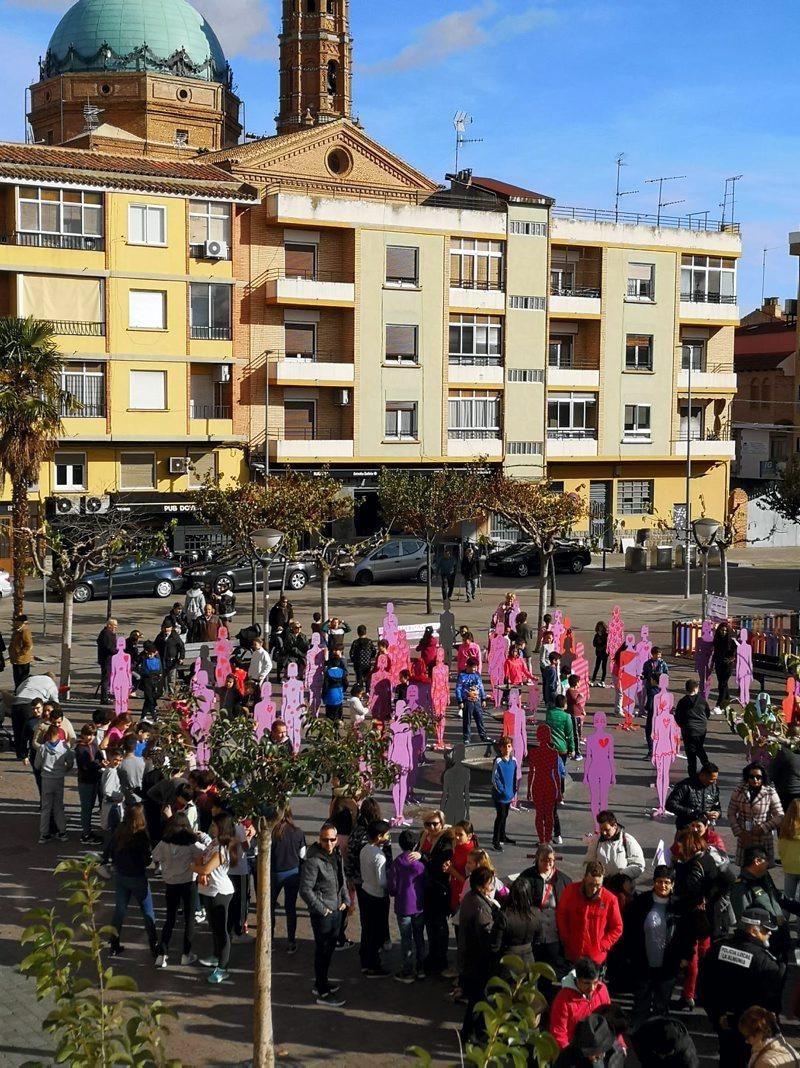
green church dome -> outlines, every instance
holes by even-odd
[[[42,79],[73,71],[155,71],[204,80],[230,83],[230,70],[217,37],[202,15],[185,0],[79,0],[65,14],[52,35],[46,55],[40,66]]]

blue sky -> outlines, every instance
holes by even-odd
[[[800,41],[800,4],[795,0],[765,0],[759,5],[718,0],[660,0],[643,3],[630,0],[394,0],[350,0],[356,51],[355,109],[369,133],[434,178],[453,168],[453,114],[463,108],[475,118],[470,134],[484,140],[463,150],[462,165],[551,194],[560,204],[613,208],[616,155],[625,151],[624,188],[641,191],[624,199],[627,210],[654,211],[658,193],[645,179],[660,175],[686,175],[686,180],[670,183],[668,199],[684,200],[666,212],[708,211],[719,218],[725,176],[738,174],[736,217],[742,223],[745,253],[738,286],[744,311],[760,301],[762,249],[768,247],[766,291],[782,298],[797,295],[797,268],[786,252],[787,232],[800,226],[799,194],[800,147],[795,129],[798,92],[797,46]],[[248,132],[272,132],[277,93],[276,46],[279,0],[195,0],[221,38],[231,60],[240,94],[246,100]],[[0,117],[0,137],[22,138],[24,88],[36,77],[36,62],[67,3],[63,0],[0,0],[4,64],[0,73],[0,92],[8,104]]]

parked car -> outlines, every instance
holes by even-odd
[[[140,562],[132,557],[117,565],[113,570],[112,591],[115,596],[153,595],[162,599],[170,597],[176,589],[180,589],[183,581],[182,568],[174,561],[162,558],[151,558]],[[74,601],[81,603],[87,602],[96,597],[106,596],[108,592],[108,576],[105,571],[86,573],[74,590]],[[51,582],[48,588],[54,593],[58,593]]]
[[[359,585],[368,585],[374,582],[390,582],[400,579],[415,579],[421,583],[427,582],[427,557],[425,541],[411,536],[400,536],[391,538],[374,548],[350,561],[346,562],[337,569],[337,574],[343,581]]]
[[[184,588],[189,588],[196,582],[217,594],[232,591],[252,589],[252,573],[250,564],[244,557],[228,555],[210,562],[204,562],[191,565],[183,569]],[[310,561],[299,559],[289,559],[286,585],[288,589],[296,592],[303,589],[309,582],[318,578],[316,565]],[[284,571],[285,557],[279,554],[272,557],[269,569],[269,587],[280,587]],[[257,571],[256,589],[263,589],[263,576],[260,564]]]
[[[485,569],[496,574],[524,577],[540,572],[539,550],[530,542],[519,542],[500,550],[489,554],[485,562]],[[554,558],[556,570],[580,574],[591,561],[591,552],[587,547],[576,542],[564,542],[556,543]]]

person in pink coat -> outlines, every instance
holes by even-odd
[[[462,631],[462,640],[457,647],[457,674],[461,674],[467,670],[467,665],[469,661],[474,659],[477,664],[477,673],[482,675],[482,651],[479,644],[475,641],[472,632],[468,631]]]
[[[506,636],[503,622],[498,622],[490,638],[487,653],[488,668],[495,706],[499,706],[505,674],[505,666],[510,646],[510,639]]]

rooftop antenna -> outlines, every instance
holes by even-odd
[[[91,104],[87,95],[87,101],[83,108],[83,115],[85,124],[83,133],[91,133],[95,131],[99,125],[99,118],[104,109],[100,109],[98,106]]]
[[[629,165],[624,161],[625,153],[620,153],[616,159],[617,176],[616,180],[615,209],[615,224],[618,220],[620,198],[629,195],[633,195],[639,192],[639,190],[621,191],[620,187],[621,175],[621,168]]]
[[[730,222],[732,227],[735,223],[735,189],[736,183],[743,178],[742,174],[734,176],[728,177],[725,180],[724,200],[722,205],[723,211],[721,223],[721,228],[725,229],[726,212],[729,199],[730,197]]]
[[[658,228],[660,225],[660,217],[662,207],[683,202],[682,200],[669,201],[667,202],[663,201],[663,184],[669,181],[686,179],[684,174],[679,176],[662,176],[651,179],[645,181],[645,184],[651,184],[658,183],[659,187],[658,196],[657,223]]]
[[[765,283],[766,267],[767,253],[782,247],[784,246],[772,246],[770,247],[764,247],[762,251],[762,268],[761,291],[761,306],[763,307],[765,295]]]
[[[481,143],[484,139],[470,139],[465,136],[468,128],[473,122],[473,117],[464,111],[458,111],[454,117],[453,123],[456,134],[455,163],[455,175],[459,173],[460,150],[463,145],[477,143]]]

